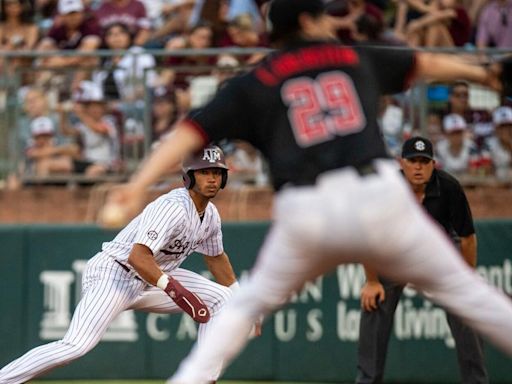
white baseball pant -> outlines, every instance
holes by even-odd
[[[293,292],[299,291],[305,282],[334,269],[341,263],[367,263],[377,269],[378,273],[399,282],[411,282],[420,290],[430,292],[431,299],[462,319],[503,351],[512,356],[512,301],[502,293],[489,285],[465,264],[445,234],[423,211],[413,196],[393,162],[382,160],[376,163],[378,174],[360,176],[351,168],[329,172],[321,177],[316,186],[307,187],[291,187],[279,193],[275,201],[274,224],[261,250],[252,274],[236,293],[201,344],[196,345],[169,382],[176,384],[198,384],[207,382],[206,372],[222,360],[227,364],[247,343],[247,334],[256,316],[273,311],[283,304]]]
[[[83,296],[76,308],[69,328],[63,339],[34,348],[0,370],[0,384],[18,384],[23,383],[52,369],[67,364],[84,355],[96,346],[110,324],[122,311],[130,309],[159,313],[184,313],[162,290],[133,277],[111,258],[100,253],[89,261],[83,278],[82,289]],[[171,273],[184,287],[195,293],[207,304],[212,316],[209,322],[199,325],[198,337],[200,341],[212,326],[219,312],[231,295],[231,290],[190,271],[179,268]],[[219,364],[206,373],[210,380],[216,380],[220,373],[222,364]]]

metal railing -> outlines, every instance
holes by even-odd
[[[165,50],[116,51],[100,50],[93,52],[70,51],[16,52],[0,52],[0,61],[4,64],[0,77],[0,178],[6,177],[9,173],[20,172],[20,164],[24,162],[23,145],[20,129],[20,125],[25,115],[23,108],[22,91],[35,85],[43,89],[48,99],[50,111],[54,113],[72,92],[71,87],[73,77],[80,73],[90,73],[101,70],[111,73],[119,68],[102,68],[100,63],[102,59],[107,59],[121,55],[133,55],[132,70],[125,69],[127,73],[126,83],[143,91],[131,100],[120,100],[122,111],[120,130],[124,138],[121,154],[124,167],[111,178],[120,180],[132,171],[153,145],[153,134],[151,130],[152,91],[147,82],[149,72],[159,73],[166,69],[171,69],[178,73],[202,74],[220,68],[214,65],[164,67],[161,62],[164,58],[173,57],[202,56],[208,57],[228,54],[236,57],[259,53],[268,53],[270,49],[213,48],[199,50],[179,49],[171,51]],[[395,96],[395,100],[401,107],[407,119],[402,124],[400,135],[410,128],[428,135],[428,113],[432,103],[428,96],[429,84],[417,84],[405,94]],[[54,68],[37,65],[43,59],[55,56],[93,58],[98,59],[98,66]],[[431,50],[432,51],[463,55],[471,61],[486,61],[491,57],[496,58],[512,52],[494,49],[483,51],[447,48]],[[147,54],[152,55],[159,63],[155,67],[144,69],[142,77],[137,74],[138,58]],[[483,98],[482,105],[495,106],[498,97],[478,86],[473,86],[474,93],[480,92]],[[40,177],[23,174],[23,181],[42,182]],[[47,81],[39,83],[33,80],[43,73],[47,73]],[[56,175],[55,180],[65,180],[66,176]],[[73,180],[81,182],[83,177],[75,175]],[[23,58],[27,64],[17,64]],[[231,70],[243,70],[242,66]]]

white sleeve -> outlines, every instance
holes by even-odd
[[[185,215],[184,209],[178,204],[169,201],[165,199],[158,199],[148,205],[141,214],[134,243],[142,244],[150,248],[154,255],[162,249],[166,244],[175,231],[180,231]]]
[[[221,225],[221,220],[219,214],[215,209],[213,216],[211,214],[209,226],[211,229],[210,235],[197,247],[196,251],[203,254],[207,256],[217,256],[224,252],[223,243],[223,239]]]

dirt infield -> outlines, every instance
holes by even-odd
[[[29,223],[91,223],[95,221],[98,210],[105,198],[107,192],[111,187],[107,185],[93,187],[79,187],[75,188],[40,186],[36,186],[16,191],[0,190],[0,223],[24,224]],[[271,189],[245,186],[237,188],[227,188],[219,193],[214,201],[224,221],[242,221],[269,220],[271,216],[273,193]],[[512,218],[512,188],[479,187],[477,188],[467,188],[466,192],[475,218],[479,219],[502,218]],[[148,201],[160,194],[166,190],[156,190],[148,193]]]

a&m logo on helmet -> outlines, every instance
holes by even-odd
[[[221,160],[221,155],[218,149],[216,148],[205,148],[204,151],[202,160],[207,161],[211,163],[216,163],[216,162]]]
[[[420,140],[418,141],[414,144],[415,149],[419,151],[424,151],[426,148],[426,146],[424,142]]]

